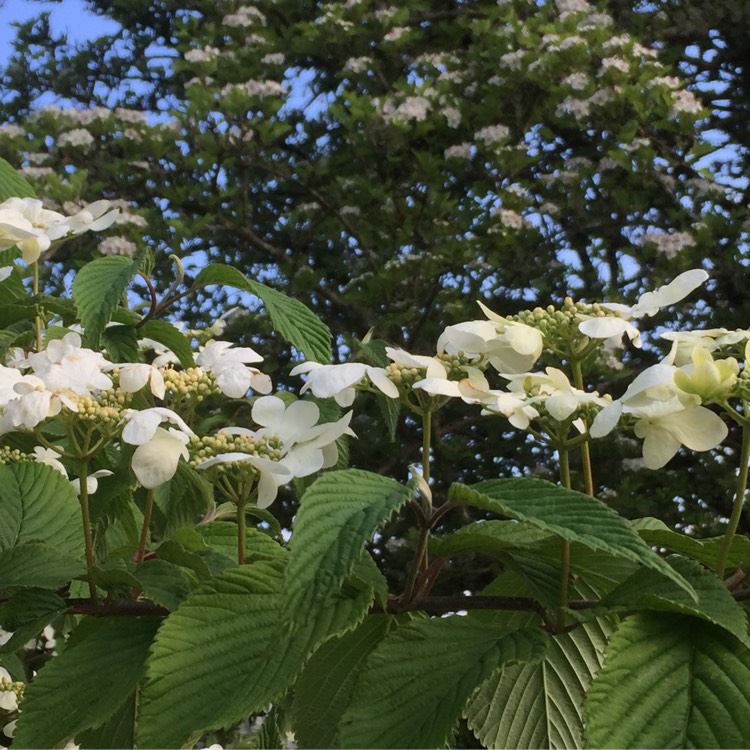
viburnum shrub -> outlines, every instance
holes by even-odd
[[[105,201],[67,217],[46,209],[15,172],[1,165],[0,244],[2,251],[0,406],[0,726],[12,747],[181,747],[214,742],[246,747],[295,742],[301,747],[444,747],[462,718],[485,747],[741,747],[750,741],[750,656],[745,607],[750,541],[736,534],[745,499],[750,441],[749,331],[713,330],[663,333],[673,343],[667,356],[635,377],[618,397],[589,388],[624,340],[642,345],[636,321],[677,303],[708,280],[708,272],[694,268],[628,306],[574,301],[502,317],[482,305],[483,318],[445,327],[432,355],[414,354],[369,339],[361,348],[372,360],[330,364],[330,331],[304,305],[225,265],[206,265],[188,282],[177,259],[175,282],[161,295],[149,279],[149,254],[103,257],[84,265],[72,281],[72,296],[45,295],[37,268],[53,244],[116,220]],[[626,521],[597,496],[590,444],[617,429],[641,439],[644,466],[659,471],[681,450],[716,451],[739,467],[733,508],[723,536],[698,540],[651,517]],[[520,436],[558,459],[560,484],[522,476],[451,485],[445,494],[432,491],[433,415],[452,399],[465,401],[467,418],[507,419]],[[221,340],[223,318],[205,330],[183,330],[166,317],[175,300],[216,283],[259,297],[276,331],[308,359],[290,370],[303,378],[299,394],[275,392],[257,351]],[[421,458],[400,471],[407,482],[345,465],[358,391],[374,392],[385,410],[405,409],[422,438]],[[455,556],[478,553],[494,559],[496,575],[484,591],[434,596],[433,585]],[[368,545],[404,546],[416,539],[402,590],[392,592]],[[280,487],[294,483],[303,490],[291,530],[282,528],[270,510]],[[384,538],[379,529],[395,514],[403,514],[415,532],[406,539]],[[441,533],[441,521],[471,509],[481,520]],[[136,276],[144,280],[151,296],[141,309],[128,291]],[[725,445],[730,429],[742,434],[738,457]],[[582,465],[582,487],[572,486],[570,457]]]

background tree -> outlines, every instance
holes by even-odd
[[[729,118],[723,143],[737,142],[719,185],[705,168],[717,146],[715,127],[723,124],[715,96],[707,96],[708,78],[745,75],[729,4],[718,34],[698,11],[662,4],[650,16],[616,1],[596,9],[582,0],[540,3],[518,2],[296,3],[129,2],[89,2],[91,10],[120,24],[118,31],[80,46],[52,36],[46,16],[22,26],[4,74],[0,154],[20,167],[49,201],[63,206],[105,195],[122,200],[121,222],[98,251],[129,254],[145,244],[155,250],[157,269],[167,273],[169,252],[179,255],[189,275],[207,260],[226,262],[308,303],[334,331],[334,358],[378,357],[378,340],[429,354],[443,326],[478,315],[476,298],[503,315],[573,297],[628,300],[694,266],[705,265],[714,279],[691,312],[696,326],[717,310],[724,326],[745,325],[747,309],[735,269],[745,259],[747,231],[739,177],[745,165],[742,137]],[[681,458],[686,482],[636,469],[637,447],[622,443],[601,449],[610,466],[599,479],[612,502],[635,516],[672,506],[671,521],[701,528],[714,516],[703,508],[728,509],[726,468]],[[483,475],[529,473],[550,476],[549,458],[507,439],[514,432],[497,418],[481,417],[457,429],[448,411],[434,427],[442,484],[461,478],[459,466],[473,465]],[[374,409],[354,429],[383,439],[351,442],[352,464],[376,453],[385,471],[404,453],[416,456],[419,446],[403,442],[402,420]],[[83,240],[67,243],[55,256],[52,279],[63,287],[67,273],[97,252]],[[176,306],[175,312],[197,326],[226,294],[213,288],[198,301]],[[268,333],[258,315],[230,321],[227,334],[248,343]],[[709,41],[728,62],[689,63],[698,43],[704,62]],[[679,13],[693,13],[691,31],[677,32]],[[39,96],[53,93],[59,104],[37,107]],[[639,353],[630,348],[623,357],[637,366]],[[358,348],[369,329],[377,342]]]

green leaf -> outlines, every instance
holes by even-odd
[[[262,561],[225,571],[195,591],[163,623],[153,648],[148,670],[148,680],[143,691],[137,738],[138,747],[179,747],[196,732],[232,725],[248,715],[261,710],[285,691],[301,670],[310,651],[322,640],[355,626],[365,615],[372,599],[372,592],[359,593],[354,599],[334,598],[320,616],[292,629],[283,627],[281,619],[283,603],[280,593],[283,577],[283,560]]]
[[[0,202],[7,200],[8,198],[17,197],[23,198],[28,197],[35,198],[36,194],[34,190],[27,180],[23,177],[13,168],[11,164],[4,159],[0,158]]]
[[[99,347],[101,338],[107,324],[111,319],[130,283],[138,272],[141,262],[140,258],[132,259],[121,256],[98,258],[83,267],[75,277],[72,287],[73,296],[89,345],[95,349]]]
[[[638,528],[640,535],[648,545],[663,547],[700,562],[713,569],[718,561],[721,548],[724,540],[723,536],[699,540],[672,530],[662,524],[660,528],[653,525]],[[730,567],[743,566],[750,564],[750,539],[741,535],[735,535],[730,548],[727,562]]]
[[[358,470],[346,470],[324,473],[307,491],[302,499],[299,511],[294,521],[290,546],[290,559],[285,581],[285,593],[289,617],[297,622],[303,622],[322,607],[331,593],[338,591],[344,580],[350,576],[362,553],[364,545],[372,536],[378,527],[409,499],[412,490],[389,478]]]
[[[139,362],[140,356],[138,342],[138,337],[134,328],[126,325],[115,325],[104,329],[102,333],[102,344],[106,349],[112,361],[121,363],[130,362]]]
[[[637,610],[646,609],[681,613],[699,617],[727,630],[746,645],[750,645],[747,630],[747,622],[744,610],[735,600],[719,578],[696,562],[685,558],[673,558],[668,561],[692,586],[698,596],[697,603],[681,588],[677,587],[672,581],[651,570],[640,569],[603,599],[601,604],[604,609]]]
[[[263,302],[275,328],[282,337],[303,353],[309,359],[325,363],[330,362],[331,350],[331,333],[327,326],[308,308],[301,302],[259,282],[248,279],[237,269],[223,264],[211,264],[204,267],[197,276],[194,283],[194,288],[216,284],[233,287],[256,295]]]
[[[82,562],[63,554],[41,542],[32,542],[18,545],[10,549],[0,550],[0,590],[16,587],[34,587],[56,589],[84,572],[85,568]]]
[[[0,465],[0,551],[21,544],[36,541],[46,542],[55,554],[74,558],[83,554],[84,545],[78,497],[68,481],[59,472],[41,463],[24,462],[15,464]]]
[[[154,491],[155,520],[160,536],[164,539],[171,538],[179,528],[187,526],[191,527],[198,523],[212,504],[213,498],[212,486],[205,478],[186,462],[180,461],[171,480],[158,486]]]
[[[111,716],[100,726],[76,735],[76,742],[81,748],[101,749],[110,748],[114,750],[134,747],[135,721],[138,698],[138,692],[136,689]]]
[[[231,522],[223,521],[214,521],[207,524],[200,524],[195,529],[205,543],[213,550],[237,562],[237,525]],[[252,528],[246,528],[246,558],[249,562],[252,558],[275,558],[286,555],[286,550],[267,534]]]
[[[608,636],[613,628],[607,620],[601,619],[581,625],[568,633],[551,637],[549,650],[542,662],[507,666],[494,673],[471,698],[464,711],[469,727],[485,748],[583,748],[583,705],[586,692],[601,667]]]
[[[13,652],[19,649],[31,639],[36,637],[53,619],[67,610],[67,604],[53,592],[41,589],[27,589],[19,592],[6,601],[0,604],[0,621],[4,630],[12,633],[10,639],[0,646],[0,654]]]
[[[131,695],[143,675],[148,650],[159,622],[157,618],[89,618],[84,620],[63,652],[47,663],[27,687],[14,741],[15,748],[32,748],[52,747],[70,740],[83,730],[99,726],[109,719]],[[75,686],[76,708],[71,711],[71,688]]]
[[[147,560],[137,567],[134,573],[140,584],[144,595],[156,603],[170,610],[176,609],[189,593],[192,587],[190,581],[184,569],[165,560],[155,558]]]
[[[628,522],[605,504],[591,496],[563,488],[543,480],[525,478],[490,480],[473,486],[453,485],[449,491],[449,501],[468,504],[531,523],[541,529],[558,535],[563,539],[630,560],[657,571],[671,579],[691,595],[695,596],[690,585],[663,559],[647,546]]]
[[[188,338],[173,325],[167,321],[155,320],[149,320],[139,328],[139,333],[140,337],[150,338],[162,344],[172,351],[179,359],[183,367],[195,367],[195,363],[191,344]]]
[[[337,726],[351,699],[351,691],[365,660],[385,635],[393,619],[384,615],[371,615],[355,630],[327,641],[313,655],[295,684],[292,717],[296,741],[304,748],[337,748]]]
[[[733,637],[721,629],[695,618],[666,614],[641,613],[624,621],[610,642],[605,666],[594,681],[585,701],[587,746],[601,748],[729,748],[746,747],[750,741],[750,652]]]
[[[532,524],[507,521],[489,520],[470,524],[443,538],[433,538],[430,542],[430,552],[441,557],[451,557],[461,553],[481,553],[491,556],[505,556],[509,550],[537,547],[552,540],[553,536]]]
[[[443,746],[472,691],[503,664],[513,661],[537,661],[544,657],[548,639],[539,629],[514,630],[486,619],[467,615],[417,621],[396,630],[375,648],[365,663],[353,691],[352,701],[341,722],[339,732],[342,746],[362,748],[423,748]]]

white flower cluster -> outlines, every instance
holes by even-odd
[[[0,248],[18,247],[25,262],[30,263],[37,261],[41,254],[49,248],[52,242],[89,231],[98,231],[108,227],[116,220],[117,210],[110,210],[110,203],[106,201],[98,201],[88,205],[72,216],[65,216],[57,212],[44,208],[42,201],[30,198],[10,198],[0,204]]]
[[[673,258],[682,250],[686,247],[693,247],[696,243],[695,238],[690,234],[686,232],[646,232],[641,239],[642,246],[650,243],[655,245],[658,252],[662,253],[668,258]]]

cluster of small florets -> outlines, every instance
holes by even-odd
[[[385,367],[388,376],[397,386],[409,389],[418,381],[425,377],[425,368],[420,368],[404,366],[394,362]]]
[[[522,312],[509,318],[540,330],[544,337],[545,346],[557,353],[565,354],[570,351],[570,346],[580,339],[582,343],[586,337],[580,332],[578,327],[581,322],[581,315],[603,317],[617,315],[596,303],[592,304],[581,302],[576,302],[570,297],[566,297],[561,308],[555,308],[552,304],[545,308],[539,307]]]
[[[131,395],[118,388],[102,391],[95,395],[69,396],[76,405],[79,411],[70,413],[75,420],[82,420],[96,424],[100,432],[107,432],[115,429],[123,417],[123,410],[127,408],[131,399]]]
[[[750,368],[746,362],[744,367],[739,373],[737,380],[734,386],[733,393],[730,394],[729,398],[738,397],[743,400],[750,400]]]
[[[8,446],[2,446],[0,449],[0,464],[15,464],[15,463],[32,461],[33,457],[31,455],[24,453],[18,449],[15,449]]]
[[[271,460],[277,460],[281,458],[283,445],[282,440],[275,436],[235,435],[224,432],[219,432],[211,435],[201,437],[194,435],[190,440],[191,465],[195,467],[207,460],[221,454],[232,453],[238,453],[253,455]],[[231,466],[231,463],[218,465]]]
[[[199,403],[209,396],[221,393],[212,376],[199,367],[192,367],[185,370],[176,370],[168,367],[162,370],[166,390],[165,401],[176,403],[185,400],[189,400],[193,403]]]
[[[0,675],[0,709],[11,712],[16,711],[23,698],[25,687],[25,683],[18,681],[11,681],[3,675]]]

